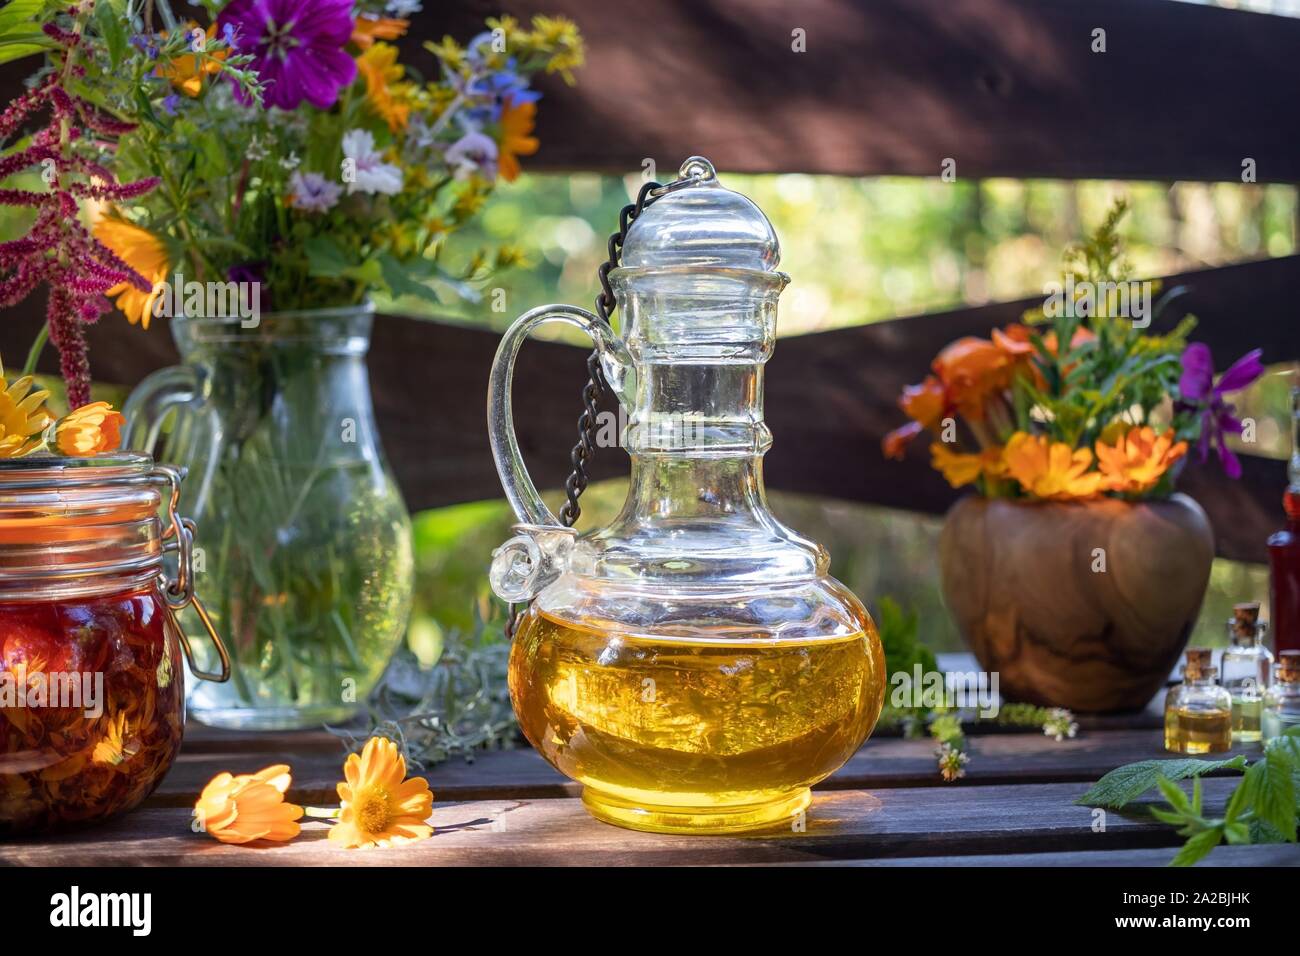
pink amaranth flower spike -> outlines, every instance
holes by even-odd
[[[265,85],[265,104],[285,110],[295,109],[305,100],[320,109],[328,109],[336,102],[340,90],[352,82],[356,74],[356,63],[345,50],[353,29],[352,0],[233,0],[219,14],[218,23],[223,31],[233,27],[236,49],[253,56],[251,66]],[[251,101],[236,87],[236,97],[246,105]]]
[[[113,201],[138,197],[158,184],[155,178],[120,185],[110,171],[71,150],[88,129],[107,139],[135,128],[104,113],[60,86],[65,70],[54,70],[35,87],[13,100],[0,116],[0,147],[31,117],[42,110],[49,110],[49,122],[31,136],[30,144],[0,160],[0,180],[33,166],[41,169],[48,191],[0,189],[0,205],[25,206],[39,210],[31,227],[24,237],[0,243],[0,308],[15,305],[43,283],[49,288],[46,316],[50,339],[58,351],[61,371],[67,386],[69,408],[76,408],[90,401],[90,377],[84,328],[111,307],[103,292],[124,281],[148,292],[150,283],[94,238],[80,221],[78,197]],[[64,60],[81,38],[47,24],[44,32],[63,47]]]

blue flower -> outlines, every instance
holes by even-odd
[[[177,94],[173,93],[164,98],[162,105],[166,113],[172,116],[176,115],[178,106],[180,102],[180,98]]]

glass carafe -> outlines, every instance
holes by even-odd
[[[680,179],[657,192],[626,231],[620,266],[607,274],[617,304],[621,336],[598,316],[570,306],[547,306],[521,316],[501,340],[489,387],[489,430],[502,485],[519,521],[515,536],[495,552],[490,579],[498,597],[527,605],[514,632],[509,681],[512,700],[526,737],[552,765],[584,785],[583,802],[597,818],[623,826],[665,832],[722,833],[792,825],[811,801],[809,788],[841,766],[869,735],[880,713],[886,677],[881,643],[861,601],[828,574],[829,553],[782,524],[767,508],[761,462],[772,440],[762,414],[763,366],[773,352],[778,297],[789,278],[776,270],[780,247],[771,224],[752,201],[719,185],[711,165],[697,157],[683,165]],[[522,462],[511,419],[510,381],[517,350],[539,324],[555,321],[578,326],[595,340],[604,378],[628,413],[623,442],[633,461],[624,509],[610,526],[582,536],[561,524],[542,502]]]
[[[362,706],[404,634],[414,577],[409,516],[380,449],[365,360],[373,320],[369,305],[263,315],[251,325],[236,317],[176,317],[170,322],[183,364],[153,373],[138,386],[127,403],[128,444],[190,470],[182,503],[204,531],[205,547],[195,566],[219,630],[227,637],[232,657],[232,679],[226,684],[193,686],[189,698],[190,712],[206,725],[268,731],[345,722]]]

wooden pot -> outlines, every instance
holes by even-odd
[[[1208,582],[1214,551],[1213,531],[1201,506],[1179,493],[1168,500],[1132,503],[1109,498],[1077,503],[1028,502],[966,497],[950,508],[940,540],[942,586],[947,605],[983,669],[998,672],[1003,700],[1064,707],[1081,712],[1111,712],[1142,709],[1166,680],[1196,621]]]

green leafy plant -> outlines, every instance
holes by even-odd
[[[969,757],[966,746],[964,717],[967,722],[991,722],[1004,727],[1041,727],[1045,734],[1059,741],[1076,735],[1077,727],[1070,712],[1060,708],[1046,708],[1028,704],[1002,703],[994,717],[966,713],[943,706],[933,707],[915,703],[898,707],[887,701],[877,726],[899,728],[905,737],[918,738],[927,733],[937,742],[936,756],[940,773],[945,781],[952,782],[964,776]],[[891,597],[880,598],[876,616],[877,628],[884,652],[887,674],[927,675],[939,672],[936,655],[919,638],[919,614],[914,610],[905,610]]]
[[[1153,818],[1177,828],[1177,834],[1188,838],[1170,864],[1187,867],[1203,859],[1215,846],[1289,842],[1297,840],[1297,796],[1300,792],[1300,728],[1292,728],[1268,743],[1261,757],[1250,763],[1241,755],[1222,760],[1183,759],[1150,760],[1123,766],[1105,775],[1075,802],[1080,805],[1122,809],[1154,788],[1163,796],[1166,807],[1146,807]],[[1200,777],[1220,771],[1240,772],[1244,775],[1227,800],[1222,816],[1208,815],[1205,810]],[[1194,779],[1190,797],[1175,781]]]
[[[478,752],[513,748],[522,741],[507,691],[507,669],[510,645],[503,637],[502,622],[493,616],[486,618],[475,603],[472,628],[468,632],[454,627],[447,632],[439,658],[431,668],[422,668],[411,651],[403,648],[394,659],[367,704],[368,724],[361,733],[344,730],[334,731],[352,751],[359,751],[369,737],[377,735],[394,739],[411,767],[424,770],[457,756],[471,762]]]

